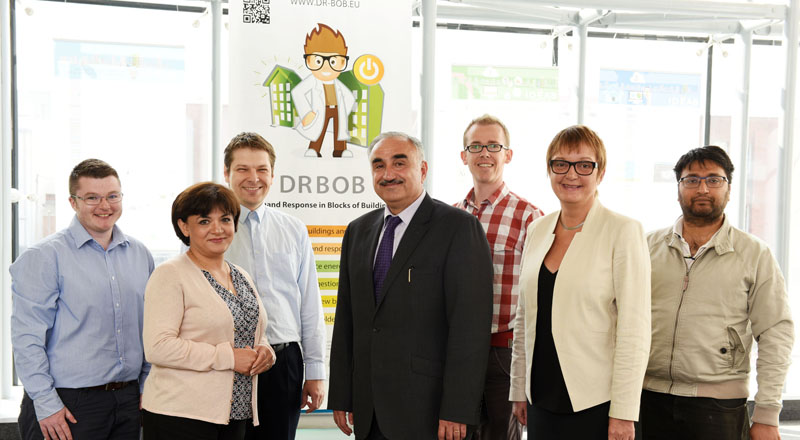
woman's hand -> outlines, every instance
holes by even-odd
[[[634,440],[635,433],[634,422],[632,421],[613,418],[609,416],[608,439],[611,440]]]
[[[253,376],[261,373],[271,368],[276,363],[276,356],[272,347],[259,345],[255,349],[257,357],[250,370],[250,375]]]
[[[258,355],[256,351],[249,346],[242,348],[233,348],[234,358],[234,371],[244,375],[249,375],[252,367]]]

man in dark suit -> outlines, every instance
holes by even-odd
[[[343,239],[337,308],[331,349],[329,403],[338,427],[349,436],[353,424],[357,439],[462,439],[467,437],[467,426],[479,422],[479,407],[487,362],[492,309],[492,263],[484,230],[474,216],[428,197],[423,188],[427,168],[421,143],[407,134],[392,132],[382,134],[371,143],[369,153],[374,189],[387,206],[362,216],[349,224]]]

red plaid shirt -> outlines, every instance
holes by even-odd
[[[509,190],[504,183],[497,191],[477,206],[474,200],[474,188],[470,190],[465,199],[453,206],[469,212],[476,216],[484,227],[493,258],[494,276],[492,334],[512,330],[518,299],[520,266],[527,228],[532,221],[543,215],[541,210]]]

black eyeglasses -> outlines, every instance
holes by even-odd
[[[321,70],[326,60],[333,71],[342,72],[347,66],[349,58],[348,56],[340,55],[330,55],[308,54],[304,54],[305,63],[307,68],[313,71]]]
[[[76,195],[71,195],[72,198],[81,200],[88,205],[91,206],[99,205],[102,201],[104,197],[109,204],[115,204],[120,203],[123,197],[123,193],[111,193],[105,196],[92,194],[81,197]]]
[[[552,159],[549,163],[551,171],[556,174],[568,174],[570,166],[574,168],[576,173],[583,176],[591,175],[598,164],[592,161],[581,161],[573,162],[562,160]]]
[[[679,183],[683,185],[685,188],[692,189],[700,187],[700,181],[705,181],[708,188],[720,188],[729,180],[725,177],[721,176],[710,176],[704,177],[690,176],[679,178]]]
[[[509,149],[501,144],[495,144],[479,145],[469,145],[464,147],[464,151],[467,151],[471,153],[478,153],[482,152],[485,147],[489,152],[495,153],[499,152],[504,149]]]

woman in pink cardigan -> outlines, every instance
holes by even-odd
[[[244,270],[224,260],[224,254],[233,239],[240,212],[239,204],[233,192],[224,186],[206,181],[187,188],[175,200],[172,207],[172,221],[176,234],[189,248],[187,252],[158,266],[148,282],[145,294],[143,339],[146,360],[153,364],[142,394],[144,440],[180,439],[239,440],[244,438],[246,427],[251,421],[257,425],[257,375],[271,367],[275,361],[275,356],[265,336],[266,314],[249,276]]]

